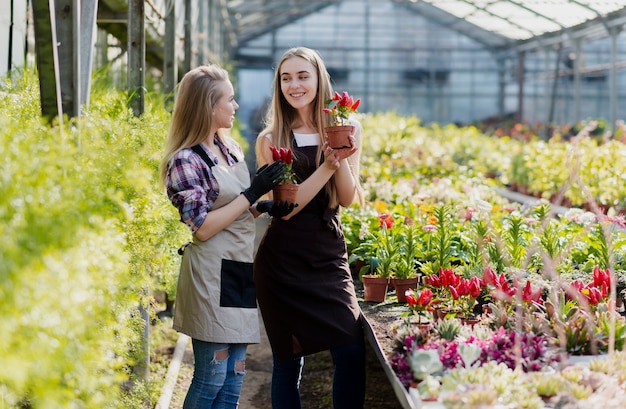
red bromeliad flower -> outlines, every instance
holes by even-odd
[[[345,125],[351,113],[357,113],[357,109],[360,104],[361,100],[359,99],[356,100],[345,91],[340,95],[337,91],[331,99],[325,101],[326,108],[322,110],[331,116],[332,120],[332,125]]]
[[[297,184],[297,178],[295,173],[292,169],[293,163],[293,154],[291,149],[286,148],[282,147],[278,148],[273,146],[269,146],[274,161],[280,160],[287,165],[286,166],[287,170],[281,181],[281,184]]]

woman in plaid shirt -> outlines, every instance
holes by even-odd
[[[255,288],[252,276],[252,267],[255,231],[254,217],[263,212],[278,215],[286,215],[294,207],[283,204],[275,205],[270,201],[256,201],[277,184],[285,171],[285,165],[279,161],[260,169],[251,181],[241,148],[226,132],[232,126],[238,105],[234,97],[234,89],[225,70],[214,64],[193,69],[184,76],[179,85],[168,138],[160,169],[161,180],[173,205],[178,209],[181,221],[188,226],[192,234],[192,241],[183,246],[183,256],[177,288],[173,328],[192,337],[195,362],[193,379],[185,400],[184,408],[236,408],[245,372],[246,344],[260,342]]]

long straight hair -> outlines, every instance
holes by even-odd
[[[320,143],[317,150],[316,159],[316,166],[319,166],[322,159],[324,138],[324,128],[331,124],[330,116],[323,112],[325,101],[331,98],[334,93],[326,66],[318,52],[306,47],[295,47],[286,51],[283,55],[275,70],[273,84],[273,93],[272,100],[265,119],[265,127],[258,137],[266,137],[267,133],[271,135],[272,145],[280,147],[292,148],[291,138],[292,128],[298,117],[297,110],[289,104],[282,92],[280,81],[282,64],[290,58],[302,58],[312,64],[318,77],[318,85],[310,120],[315,126],[320,137]],[[328,207],[335,208],[338,204],[334,175],[325,186],[326,192],[330,199]],[[358,169],[358,166],[349,166],[357,185],[357,194],[362,201],[361,191],[358,174],[354,174],[354,169]],[[262,154],[256,151],[257,159]],[[358,160],[358,156],[354,159]]]
[[[178,85],[177,94],[167,140],[159,170],[161,183],[164,187],[170,161],[178,151],[200,144],[205,140],[210,132],[212,124],[212,111],[222,96],[218,86],[223,82],[229,80],[229,76],[226,70],[214,64],[198,66],[186,73]],[[223,142],[229,144],[229,138],[219,132]]]

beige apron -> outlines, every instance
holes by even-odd
[[[208,342],[223,343],[259,343],[260,339],[255,287],[252,275],[252,267],[255,232],[254,216],[248,211],[244,211],[233,223],[205,242],[198,240],[194,235],[193,240],[185,249],[180,270],[176,299],[173,328],[196,339]],[[250,178],[245,161],[241,160],[232,166],[213,165],[211,169],[219,184],[219,194],[214,204],[213,211],[231,202],[249,185]]]

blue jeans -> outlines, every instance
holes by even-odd
[[[206,342],[192,338],[192,343],[195,361],[193,378],[183,405],[183,409],[236,409],[245,373],[245,361],[247,344],[225,344]]]
[[[363,343],[334,348],[330,350],[334,366],[333,385],[333,409],[362,409],[364,404],[365,384],[365,348]],[[272,409],[301,409],[300,393],[299,389],[304,362],[304,358],[301,358],[283,362],[274,357],[271,390]]]

